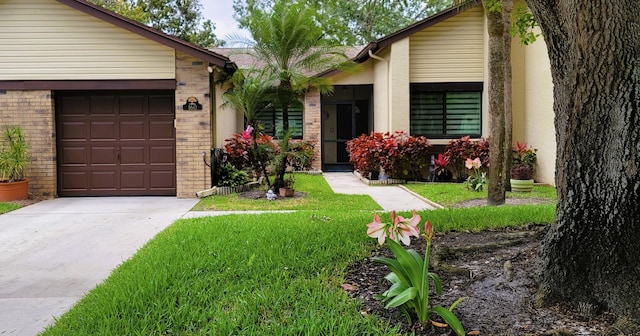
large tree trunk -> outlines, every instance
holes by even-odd
[[[489,100],[490,130],[490,163],[489,170],[488,205],[499,205],[505,203],[505,187],[503,173],[504,161],[505,121],[504,117],[505,99],[505,69],[506,65],[505,60],[504,25],[502,13],[498,11],[490,10],[487,5],[488,0],[484,0],[483,4],[487,18],[487,27],[489,38],[489,54],[488,58],[489,84],[488,92]]]
[[[548,303],[563,300],[575,303],[583,302],[602,305],[640,321],[640,78],[640,7],[637,0],[596,1],[572,0],[526,0],[541,27],[548,47],[554,88],[554,103],[557,146],[556,181],[558,193],[556,220],[540,248],[541,268],[541,291]]]

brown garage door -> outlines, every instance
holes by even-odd
[[[97,92],[56,92],[58,196],[107,196],[130,195],[176,195],[175,137],[174,122],[174,96],[172,91],[123,91]]]

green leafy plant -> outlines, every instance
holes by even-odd
[[[6,127],[0,143],[0,181],[9,182],[15,182],[24,179],[24,175],[28,162],[27,151],[28,147],[23,135],[22,130],[19,126],[12,126],[10,127]]]
[[[231,186],[231,187],[243,185],[247,183],[251,180],[247,172],[240,170],[231,163],[227,162],[223,164],[221,171],[220,181],[218,182],[218,186]]]
[[[486,173],[481,171],[482,164],[479,157],[472,160],[468,157],[465,163],[465,167],[470,170],[473,170],[474,173],[467,178],[466,183],[468,189],[472,191],[477,191],[475,192],[481,191],[486,183]]]
[[[385,308],[399,307],[410,320],[415,315],[420,323],[425,324],[429,319],[429,314],[433,312],[441,316],[444,320],[458,336],[466,335],[464,329],[459,320],[452,311],[464,298],[457,299],[448,309],[440,306],[429,308],[429,284],[430,280],[434,282],[436,294],[441,294],[442,290],[441,280],[437,274],[429,271],[429,261],[431,245],[434,234],[433,228],[430,221],[426,221],[424,228],[421,234],[418,228],[421,218],[414,210],[412,217],[407,219],[400,216],[396,216],[395,211],[391,211],[391,223],[382,223],[378,214],[374,214],[374,221],[368,224],[367,234],[373,238],[377,238],[379,245],[384,244],[386,237],[390,238],[388,246],[397,259],[376,256],[373,260],[387,266],[391,271],[385,278],[393,284],[389,289],[379,296],[385,304]],[[406,250],[400,245],[400,241],[409,247],[412,236],[425,238],[427,244],[424,259],[413,249]]]

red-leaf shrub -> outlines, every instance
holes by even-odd
[[[487,139],[476,140],[472,141],[468,135],[459,139],[453,140],[446,146],[444,156],[449,163],[448,168],[451,171],[453,178],[459,180],[468,178],[468,170],[465,166],[465,161],[467,158],[471,159],[480,158],[484,170],[489,164],[489,140]]]
[[[378,175],[381,165],[381,159],[384,154],[383,150],[384,146],[384,138],[382,133],[376,132],[371,132],[369,135],[363,134],[357,138],[350,140],[346,142],[346,149],[349,154],[349,159],[355,170],[359,171],[363,176]]]
[[[268,166],[275,156],[279,148],[271,136],[260,133],[256,138],[256,147],[251,138],[247,139],[241,134],[235,133],[233,137],[225,140],[224,150],[227,155],[227,161],[239,169],[250,168],[253,172],[255,176],[259,176],[263,174],[263,167]]]
[[[414,137],[400,131],[391,134],[387,133],[373,132],[368,135],[363,135],[347,142],[347,150],[350,156],[350,162],[354,167],[358,171],[364,176],[376,175],[382,167],[390,178],[419,179],[422,177],[422,168],[429,166],[429,161],[428,150],[430,146],[428,139],[422,136]]]
[[[411,136],[401,131],[397,131],[393,134],[385,133],[384,140],[386,154],[382,162],[382,166],[387,174],[392,178],[397,178],[417,180],[422,179],[422,170],[430,165],[430,157],[428,153],[430,145],[429,140],[423,136]]]

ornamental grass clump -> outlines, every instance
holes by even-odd
[[[442,285],[439,277],[436,273],[428,272],[431,243],[434,236],[433,228],[430,221],[426,221],[422,234],[418,226],[422,218],[414,211],[412,217],[407,219],[400,216],[396,216],[395,211],[391,211],[391,223],[382,223],[378,214],[374,214],[374,221],[368,224],[367,234],[373,238],[377,238],[379,244],[383,245],[387,237],[389,237],[389,247],[396,258],[376,257],[372,259],[387,266],[391,271],[385,278],[393,285],[379,297],[385,304],[385,308],[399,307],[411,322],[413,317],[417,317],[418,321],[424,325],[429,319],[429,314],[433,312],[441,316],[451,329],[459,336],[465,335],[465,331],[459,320],[452,312],[455,307],[466,298],[457,299],[448,309],[440,306],[429,308],[429,280],[434,282],[436,294],[440,295],[442,291]],[[406,250],[400,246],[400,241],[409,247],[412,236],[425,238],[427,244],[424,259],[413,249]]]

